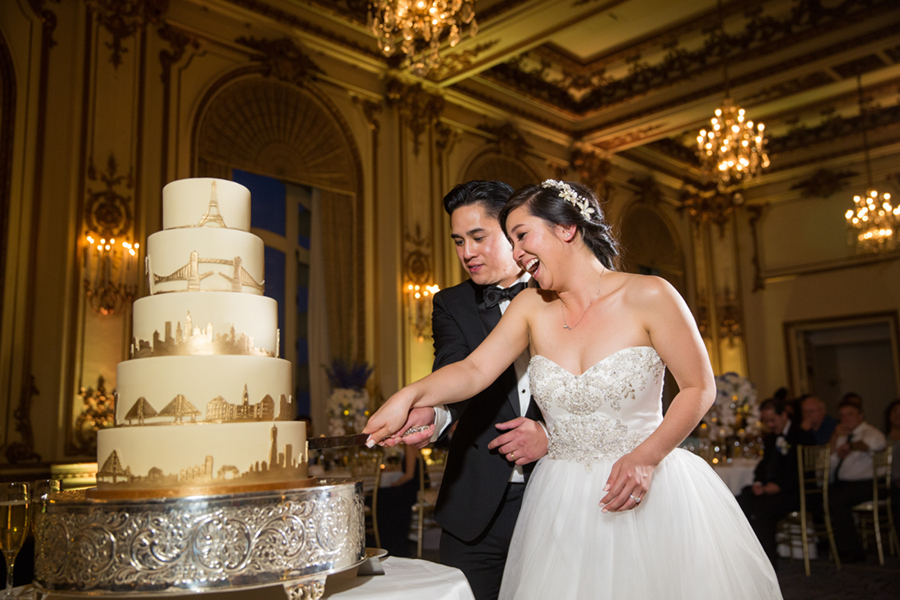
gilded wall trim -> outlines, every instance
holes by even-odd
[[[123,44],[125,40],[144,30],[145,26],[149,24],[158,24],[169,7],[169,0],[85,0],[86,4],[95,11],[97,22],[113,37],[113,41],[105,44],[110,53],[109,62],[117,69],[123,63],[123,55],[129,51]]]
[[[7,251],[10,205],[11,207],[11,190],[12,156],[15,126],[16,95],[17,91],[15,73],[10,52],[4,36],[0,33],[0,258],[0,282],[5,281],[6,262],[9,255]],[[3,314],[3,297],[0,293],[0,315]],[[0,320],[0,334],[2,334],[2,320]]]
[[[42,459],[34,450],[30,410],[35,396],[39,393],[35,385],[32,370],[34,346],[33,342],[35,325],[34,299],[36,287],[37,253],[42,205],[44,165],[43,160],[46,141],[49,65],[49,52],[56,43],[52,37],[58,22],[55,14],[40,0],[29,0],[29,4],[42,23],[40,64],[38,78],[37,121],[35,139],[35,161],[31,205],[31,218],[29,240],[27,286],[22,347],[23,364],[19,382],[19,398],[13,417],[16,423],[16,431],[21,434],[22,441],[10,443],[6,438],[6,458],[12,463]],[[60,0],[51,0],[55,4]]]

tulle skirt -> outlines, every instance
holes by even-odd
[[[579,463],[544,458],[535,468],[528,486],[511,544],[500,595],[501,600],[597,598],[615,600],[676,599],[778,599],[782,598],[775,572],[731,492],[705,461],[684,450],[676,449],[655,469],[649,491],[636,509],[620,513],[602,513],[598,503],[614,462],[595,463],[589,471]]]

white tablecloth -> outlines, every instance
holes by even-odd
[[[745,486],[753,484],[755,469],[759,459],[751,459],[737,458],[730,463],[720,464],[713,467],[715,471],[727,485],[734,495],[738,495]]]
[[[350,577],[339,575],[330,577],[327,581],[324,598],[336,600],[393,600],[404,597],[425,600],[475,600],[464,574],[457,569],[424,560],[387,557],[381,562],[385,575],[366,577]]]
[[[398,598],[408,598],[418,600],[475,600],[464,574],[457,569],[422,560],[388,557],[380,561],[386,574],[377,576],[355,577],[352,571],[329,576],[323,598],[334,600],[394,600]],[[210,592],[200,595],[187,592],[182,594],[168,592],[165,596],[199,598],[206,600],[287,600],[287,595],[283,586],[278,584],[260,588]],[[44,600],[70,600],[74,596],[53,593]],[[14,590],[17,595],[31,587],[23,586]],[[111,593],[110,597],[127,597],[127,594],[117,595]]]

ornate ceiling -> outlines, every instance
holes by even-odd
[[[897,0],[724,0],[721,14],[715,0],[477,0],[476,9],[481,30],[476,38],[465,37],[459,45],[442,49],[443,65],[425,82],[460,101],[503,108],[523,120],[678,179],[699,177],[693,150],[696,136],[725,96],[723,64],[725,60],[731,95],[752,119],[765,122],[773,166],[767,174],[790,174],[842,155],[862,152],[856,75],[861,74],[867,102],[873,152],[892,151],[900,142],[900,4]],[[281,20],[292,19],[300,35],[327,38],[386,70],[395,64],[378,54],[374,37],[366,28],[367,0],[224,0],[228,3]]]

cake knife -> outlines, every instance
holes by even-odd
[[[308,440],[308,448],[311,450],[315,449],[317,450],[365,445],[369,437],[369,434],[356,434],[330,437],[316,437]]]

